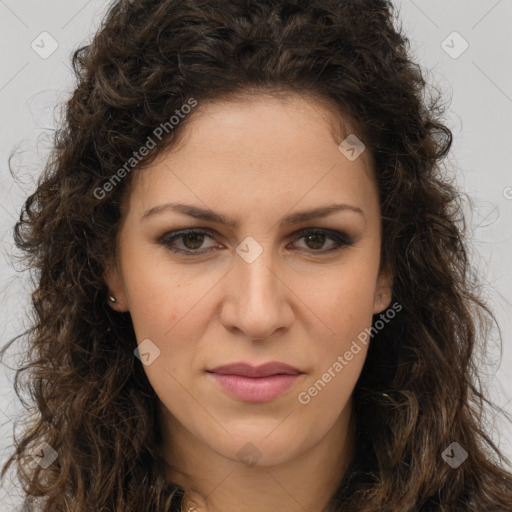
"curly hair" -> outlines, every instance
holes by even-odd
[[[302,94],[335,106],[350,120],[374,159],[382,216],[382,264],[394,275],[393,299],[403,307],[393,320],[374,336],[353,395],[357,426],[356,454],[330,502],[332,511],[371,512],[472,512],[512,510],[512,475],[502,467],[507,460],[484,429],[485,404],[495,407],[483,391],[475,361],[478,347],[484,351],[494,316],[481,297],[477,278],[468,259],[468,238],[460,193],[440,167],[452,144],[452,133],[442,120],[445,109],[438,94],[432,94],[422,70],[409,56],[409,41],[396,22],[395,7],[387,0],[118,0],[112,3],[91,43],[74,50],[72,61],[77,83],[55,136],[54,146],[34,192],[27,198],[13,232],[16,244],[25,254],[28,267],[37,271],[37,286],[31,297],[34,321],[26,335],[30,347],[15,379],[16,394],[29,393],[23,433],[1,474],[15,463],[29,510],[89,512],[167,511],[180,510],[185,489],[165,478],[156,395],[134,353],[137,343],[129,313],[118,313],[107,306],[108,291],[104,279],[106,264],[116,255],[116,239],[133,175],[177,143],[194,112],[166,132],[157,145],[115,186],[104,185],[152,134],[193,97],[198,103],[259,94]],[[31,450],[47,442],[59,455],[47,469],[32,463]],[[455,441],[468,452],[468,460],[453,470],[440,455]]]

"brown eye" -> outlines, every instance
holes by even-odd
[[[312,234],[310,235],[306,235],[304,238],[309,248],[314,249],[321,249],[325,242],[326,237],[325,234]]]
[[[307,249],[313,253],[318,253],[319,255],[336,251],[341,249],[346,246],[351,246],[354,242],[349,236],[341,232],[331,230],[311,228],[313,229],[302,230],[299,240],[304,240],[305,249]],[[326,249],[324,246],[327,240],[331,240],[332,242]]]
[[[205,242],[206,237],[213,240],[213,236],[205,231],[192,229],[189,230],[165,234],[159,241],[159,243],[174,252],[188,254],[195,254],[199,255],[210,251],[212,247],[201,248]]]
[[[188,249],[193,249],[191,250],[199,249],[202,244],[204,240],[204,235],[198,232],[188,233],[189,234],[182,235],[183,245]]]

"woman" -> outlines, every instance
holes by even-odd
[[[420,69],[408,56],[406,37],[394,26],[393,7],[385,0],[348,2],[264,0],[252,1],[137,0],[113,3],[92,43],[75,51],[73,62],[78,82],[38,189],[28,199],[15,230],[15,241],[40,273],[33,299],[36,320],[30,335],[31,349],[24,369],[37,411],[6,467],[15,462],[27,496],[27,510],[58,511],[312,511],[512,511],[512,475],[499,465],[504,459],[482,426],[483,393],[473,383],[476,344],[483,343],[491,314],[473,291],[462,228],[459,224],[461,194],[440,174],[440,163],[451,147],[451,131],[442,123],[439,97],[429,96]]]

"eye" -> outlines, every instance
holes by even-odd
[[[174,252],[192,254],[190,253],[201,254],[209,251],[207,250],[198,251],[204,241],[205,237],[213,239],[213,237],[208,232],[198,229],[191,229],[182,231],[172,232],[165,235],[158,242],[170,250]],[[177,248],[175,244],[176,239],[182,242],[182,248]]]
[[[172,252],[193,255],[201,255],[209,252],[215,247],[213,246],[200,249],[207,237],[214,240],[214,236],[210,232],[197,228],[167,233],[157,241]],[[312,253],[324,254],[339,250],[345,246],[349,246],[353,245],[353,240],[346,234],[338,231],[316,228],[311,228],[300,231],[297,235],[299,240],[303,238],[306,245],[305,249]],[[334,241],[327,250],[321,250],[328,239]]]
[[[348,246],[353,245],[353,240],[345,234],[337,231],[315,228],[310,228],[300,232],[300,240],[302,237],[305,241],[306,249],[314,249],[313,252],[325,253],[339,250],[344,246]],[[326,242],[329,239],[335,242],[326,250],[319,251]]]

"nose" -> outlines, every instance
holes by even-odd
[[[226,329],[242,331],[247,338],[260,340],[270,337],[276,330],[289,328],[293,320],[293,312],[290,299],[293,294],[286,282],[282,267],[276,261],[271,249],[265,248],[256,260],[249,263],[241,257],[235,255],[233,268],[227,275],[226,294],[221,313],[221,319]]]

